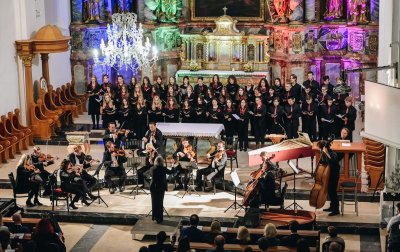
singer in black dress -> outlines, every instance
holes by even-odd
[[[101,101],[99,95],[102,91],[100,85],[98,84],[96,76],[93,75],[91,78],[91,83],[87,86],[86,93],[87,93],[89,97],[88,106],[88,114],[91,115],[92,122],[93,126],[93,129],[99,128],[100,112],[100,103]]]
[[[246,100],[245,101],[244,99],[240,101],[240,105],[237,109],[236,113],[239,117],[237,125],[238,125],[238,135],[239,145],[240,151],[245,150],[243,151],[247,151],[248,145],[248,134],[249,114],[249,109]]]
[[[145,101],[142,95],[138,99],[136,104],[134,108],[134,122],[136,134],[136,138],[138,139],[142,139],[145,135],[147,128],[147,110]]]

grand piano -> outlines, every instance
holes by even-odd
[[[277,162],[290,160],[308,157],[314,157],[314,153],[312,149],[312,143],[307,133],[298,132],[299,137],[295,139],[290,139],[284,140],[277,144],[269,146],[254,150],[248,152],[249,160],[249,166],[254,166],[262,164],[262,160],[260,156],[260,152],[265,152],[269,154],[273,154],[275,155],[271,160],[271,162]]]

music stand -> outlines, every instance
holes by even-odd
[[[108,208],[108,205],[101,196],[100,193],[100,185],[99,174],[100,170],[104,167],[106,162],[101,162],[96,169],[95,174],[94,172],[93,176],[97,176],[97,194],[98,204],[101,204],[103,202]],[[89,203],[89,206],[94,202],[97,200],[93,200],[93,201]]]
[[[237,173],[237,169],[236,169],[230,173],[232,180],[232,181],[234,184],[234,202],[223,212],[226,213],[229,209],[234,208],[236,210],[238,207],[240,212],[241,209],[244,209],[242,205],[237,202],[237,186],[239,186],[240,182],[240,180]]]
[[[145,166],[146,161],[146,157],[142,157],[138,156],[140,157],[133,157],[132,166],[132,168],[128,171],[128,173],[131,169],[134,175],[136,174],[136,186],[134,186],[129,194],[132,194],[135,190],[134,200],[139,193],[139,190],[148,195],[148,194],[144,189],[139,186],[138,177],[138,167],[141,166]]]
[[[187,187],[187,189],[183,195],[182,197],[183,199],[186,194],[190,194],[195,193],[199,196],[200,196],[195,189],[194,179],[193,175],[193,171],[194,169],[198,169],[196,162],[188,162],[180,161],[180,166],[181,164],[182,169],[186,169],[189,170],[189,183]]]
[[[294,183],[293,193],[294,197],[294,202],[284,209],[289,209],[293,206],[295,213],[297,213],[297,208],[303,209],[296,201],[296,174],[299,174],[298,163],[298,159],[296,159],[296,164],[295,164],[290,160],[288,160],[288,163],[290,167],[291,167],[293,171]]]

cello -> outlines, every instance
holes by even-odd
[[[323,155],[328,155],[323,151],[322,150],[320,159],[318,162],[316,170],[314,174],[315,180],[315,182],[312,189],[311,189],[309,201],[310,206],[314,207],[318,209],[322,208],[325,204],[327,199],[328,192],[328,188],[330,176],[330,168],[329,164],[322,164],[321,161]],[[325,144],[330,144],[330,142],[323,141],[319,143],[318,144],[321,149],[327,145]]]
[[[263,163],[259,169],[251,173],[251,177],[249,181],[246,186],[245,193],[244,193],[242,202],[243,206],[249,206],[250,200],[254,198],[255,195],[259,192],[260,188],[260,183],[263,176],[272,164],[271,165],[270,160],[275,157],[274,153],[272,156],[266,157]]]

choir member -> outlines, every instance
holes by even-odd
[[[115,122],[109,122],[108,125],[107,129],[103,138],[103,140],[104,144],[108,142],[110,142],[114,143],[117,148],[121,148],[123,141],[127,138],[125,137],[129,134],[129,130],[125,130],[125,132],[117,130]]]
[[[226,86],[227,90],[228,93],[230,97],[235,97],[239,87],[236,77],[234,75],[230,75],[228,78],[228,82]]]
[[[192,86],[189,85],[186,89],[186,93],[183,97],[183,100],[187,100],[192,107],[195,104],[196,98],[195,94],[194,94]]]
[[[102,77],[103,82],[101,86],[103,91],[104,92],[105,92],[107,87],[110,86],[108,87],[112,87],[112,85],[109,81],[109,76],[106,74],[105,73]]]
[[[223,85],[220,81],[219,75],[217,74],[216,73],[213,77],[213,79],[209,86],[209,89],[212,90],[213,94],[218,98],[220,94],[221,90],[223,86]]]
[[[205,104],[206,102],[207,107],[211,106],[211,102],[214,98],[218,99],[219,98],[215,97],[213,92],[212,89],[208,89],[207,92],[206,96],[204,98],[203,96],[204,100]]]
[[[146,101],[146,103],[151,104],[152,96],[152,85],[150,84],[150,80],[148,76],[144,76],[142,82],[142,91],[144,98]]]
[[[263,102],[265,101],[268,95],[269,88],[269,84],[267,80],[264,78],[262,78],[259,82],[258,86],[257,87],[258,90],[261,96],[261,98]]]
[[[97,80],[96,76],[92,75],[90,84],[87,86],[86,93],[87,93],[89,98],[88,103],[88,114],[91,115],[92,124],[92,128],[94,129],[99,128],[100,112],[100,104],[101,100],[99,96],[101,92],[102,91],[100,86],[97,82]]]
[[[150,121],[159,122],[163,122],[164,120],[163,116],[162,115],[163,108],[162,107],[162,102],[159,96],[157,95],[153,97],[152,103],[150,109],[148,110],[149,120]]]
[[[151,99],[154,100],[154,97],[157,96],[159,97],[162,103],[162,105],[165,105],[166,104],[166,100],[167,94],[165,93],[160,93],[158,87],[154,85],[152,85],[151,90]]]
[[[120,99],[119,99],[121,95],[122,89],[124,86],[125,88],[127,87],[124,81],[124,79],[122,75],[118,75],[117,78],[117,84],[114,88],[115,97],[114,101],[116,106],[119,107],[120,103]]]
[[[226,102],[226,104],[223,110],[223,124],[224,124],[226,140],[227,144],[232,144],[233,142],[233,137],[235,130],[235,119],[233,116],[233,115],[235,112],[233,103],[231,99],[227,99]]]
[[[291,96],[293,96],[292,85],[290,83],[286,83],[285,85],[285,89],[282,94],[281,98],[282,104],[282,106],[284,106],[288,104],[288,98]]]
[[[162,132],[158,129],[156,123],[153,121],[152,120],[149,124],[149,129],[146,133],[144,137],[142,139],[144,143],[151,143],[152,145],[160,155],[164,155],[165,151],[164,150],[164,140]]]
[[[133,112],[127,98],[124,98],[123,97],[121,106],[118,112],[119,114],[119,121],[121,129],[133,129]]]
[[[168,97],[166,106],[165,106],[162,114],[164,117],[165,122],[178,123],[179,121],[179,108],[175,98],[170,96],[171,97]],[[172,88],[171,86],[170,88]]]
[[[106,128],[109,122],[111,122],[115,121],[116,113],[116,107],[113,102],[113,101],[110,96],[109,93],[105,93],[103,97],[103,103],[100,109],[101,115],[102,113],[103,128]]]
[[[167,101],[167,99],[171,97],[175,98],[175,99],[178,103],[179,97],[178,92],[174,90],[175,89],[171,86],[169,86],[166,94],[166,98],[165,101]]]
[[[248,145],[248,134],[249,114],[249,109],[247,103],[245,99],[242,99],[237,109],[236,113],[239,117],[238,122],[238,135],[239,147],[240,151],[245,150],[243,151],[247,151]]]
[[[121,108],[122,104],[122,100],[125,99],[129,100],[129,94],[128,90],[126,86],[122,86],[118,96],[115,101],[116,107],[119,110]],[[117,105],[118,103],[118,107]]]
[[[217,175],[218,173],[222,172],[226,165],[227,159],[227,155],[225,149],[225,143],[224,141],[220,141],[217,146],[217,150],[213,153],[211,154],[207,154],[208,159],[209,158],[213,158],[213,159],[211,163],[207,168],[201,169],[198,170],[195,181],[196,186],[196,190],[198,191],[202,190],[203,183],[203,176],[207,176],[211,175],[213,177]],[[204,180],[205,183],[207,181],[205,180]]]
[[[320,87],[321,90],[323,86],[326,85],[327,87],[327,89],[328,95],[332,96],[333,94],[333,90],[334,86],[330,83],[330,80],[329,75],[328,77],[327,75],[323,77],[323,83]]]
[[[211,123],[217,123],[217,124],[221,123],[222,111],[218,104],[218,102],[216,98],[214,98],[211,102],[211,106],[209,107],[207,112],[206,114],[208,118],[208,122]]]
[[[315,98],[318,95],[320,86],[318,82],[315,80],[314,79],[314,73],[311,71],[310,70],[307,74],[307,80],[303,82],[303,83],[304,88],[310,87],[311,93]]]
[[[36,205],[41,206],[42,204],[38,200],[41,181],[34,178],[40,175],[41,171],[33,164],[29,155],[23,154],[17,166],[16,179],[16,189],[21,193],[28,193],[28,198],[26,202],[26,207],[32,207]],[[32,204],[32,198],[34,198],[34,202]]]
[[[297,83],[297,76],[295,74],[291,74],[290,77],[290,83],[292,86],[291,91],[291,95],[294,96],[296,102],[299,103],[301,102],[301,94],[303,91],[303,89],[301,85]]]
[[[195,112],[190,103],[188,99],[185,99],[183,102],[183,107],[182,105],[181,113],[182,123],[194,123],[196,118],[195,117]]]
[[[326,105],[327,101],[327,99],[329,96],[328,91],[328,87],[325,85],[321,87],[321,92],[318,96],[316,100],[319,106]]]
[[[178,84],[176,82],[175,77],[171,76],[170,78],[169,76],[169,79],[167,87],[166,87],[168,91],[169,86],[170,87],[172,87],[175,93],[176,92],[177,94],[178,90]]]
[[[248,79],[246,83],[245,90],[245,92],[247,96],[247,100],[250,111],[251,110],[253,109],[253,106],[255,102],[254,87],[252,80],[253,79]]]
[[[167,89],[165,84],[164,84],[161,76],[157,76],[156,81],[153,86],[156,86],[160,94],[163,98],[166,98],[164,97],[167,92]]]
[[[281,82],[281,79],[279,78],[275,78],[274,83],[275,84],[271,86],[273,87],[275,91],[275,95],[278,97],[282,97],[281,96],[284,90],[284,88]]]
[[[269,107],[268,112],[269,117],[271,118],[270,121],[271,121],[269,130],[270,134],[280,134],[284,133],[282,129],[283,129],[283,125],[282,127],[283,121],[283,115],[284,115],[282,106],[281,106],[279,101],[279,97],[275,97],[273,100],[273,106]]]
[[[132,96],[134,92],[135,88],[135,87],[138,83],[136,78],[134,75],[132,76],[127,88],[128,88],[129,97],[130,96]]]
[[[139,96],[136,104],[134,107],[134,116],[136,135],[137,139],[141,139],[145,136],[147,121],[147,110],[145,101],[143,97],[144,96]]]
[[[234,104],[238,106],[240,105],[241,101],[242,100],[246,100],[246,102],[248,101],[247,94],[246,96],[245,89],[243,87],[239,87],[238,91],[236,95],[236,97],[234,97],[235,101]]]
[[[189,77],[188,76],[184,76],[183,79],[183,83],[184,84],[180,85],[179,90],[179,95],[181,96],[181,100],[183,100],[183,98],[182,97],[186,95],[186,90],[188,86],[191,86],[189,81]],[[193,92],[193,88],[192,86],[192,90]]]
[[[334,103],[337,107],[338,110],[340,110],[344,108],[345,106],[345,100],[349,95],[348,93],[344,94],[340,94],[340,92],[338,93],[334,93],[333,97]],[[345,84],[341,78],[339,77],[337,77],[336,80],[336,84],[335,88],[339,88],[340,90],[340,87],[345,86]]]
[[[83,181],[80,176],[80,174],[70,161],[66,159],[64,159],[61,164],[60,172],[61,188],[64,192],[75,194],[75,195],[70,204],[71,205],[67,206],[73,209],[78,209],[75,205],[75,203],[79,201],[81,198],[81,202],[86,205],[90,205],[86,200],[85,196],[87,192],[85,188],[84,189]]]
[[[226,100],[231,98],[230,97],[229,94],[228,95],[226,87],[222,87],[224,88],[222,89],[220,94],[218,98],[216,97],[215,97],[218,101],[218,103],[221,108],[225,106],[226,104]]]
[[[197,98],[198,97],[202,96],[202,97],[206,96],[207,92],[207,88],[208,89],[206,85],[204,85],[203,81],[203,77],[201,76],[199,76],[197,80],[197,83],[194,88],[194,92]]]
[[[306,103],[306,101],[310,96],[313,100],[315,98],[313,97],[317,97],[312,93],[311,88],[310,86],[306,86],[304,89],[304,91],[301,95],[301,104]]]
[[[312,96],[310,95],[309,95],[302,104],[302,110],[301,108],[302,116],[301,114],[302,122],[302,132],[304,132],[308,134],[311,140],[311,141],[315,141],[317,139],[316,130],[316,120],[317,110],[318,112],[317,106],[313,100]],[[308,90],[311,87],[307,87]]]
[[[284,106],[285,122],[287,137],[289,139],[297,138],[298,136],[299,119],[300,115],[300,108],[299,104],[295,103],[295,97],[291,96],[289,96],[288,100],[288,104]]]
[[[341,117],[339,117],[341,122],[340,124],[340,128],[344,127],[348,129],[349,131],[349,138],[352,142],[353,138],[353,132],[355,129],[355,121],[357,116],[357,112],[353,105],[352,104],[352,98],[350,97],[346,97],[345,102],[345,107],[340,110],[340,113]]]
[[[253,115],[253,127],[255,140],[256,144],[256,148],[260,148],[260,142],[262,146],[263,144],[264,146],[265,138],[265,128],[266,124],[265,120],[266,116],[266,107],[263,103],[262,105],[261,97],[256,97],[255,102],[255,106],[251,114]]]
[[[333,135],[335,135],[335,118],[337,113],[337,109],[335,105],[333,104],[333,100],[329,95],[327,98],[327,104],[320,107],[320,111],[321,123],[320,131],[322,132],[322,139],[326,140]]]
[[[195,115],[196,123],[206,123],[207,121],[207,106],[205,103],[203,98],[198,96],[197,101],[195,108]]]
[[[141,88],[140,84],[136,84],[133,92],[131,96],[130,97],[130,102],[132,106],[135,106],[137,102],[139,97],[143,97],[142,89]]]
[[[115,147],[114,143],[109,140],[106,145],[107,150],[103,153],[103,162],[106,167],[105,177],[104,178],[112,195],[116,192],[116,186],[111,178],[117,176],[119,177],[118,183],[119,191],[122,192],[125,190],[125,181],[127,176],[123,164],[127,162],[127,159],[124,153],[118,151]]]
[[[267,110],[271,107],[273,106],[273,101],[276,96],[275,93],[275,88],[274,90],[272,86],[269,88],[268,95],[264,97],[263,103],[266,105],[267,109]]]

